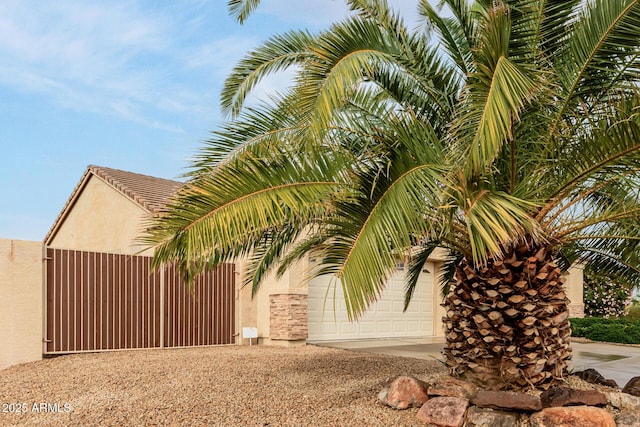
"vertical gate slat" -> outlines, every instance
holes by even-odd
[[[226,301],[227,295],[226,288],[224,285],[224,279],[222,279],[228,275],[226,264],[222,270],[222,276],[221,280],[218,280],[220,291],[220,310],[221,314],[220,331],[220,339],[219,343],[225,343],[227,339],[228,321],[228,314],[227,305],[223,303]]]
[[[161,347],[161,324],[160,317],[162,314],[161,306],[164,302],[161,297],[161,293],[163,292],[161,288],[162,282],[160,278],[161,272],[155,271],[153,272],[154,288],[156,291],[156,298],[153,305],[154,313],[154,347]]]
[[[206,288],[206,297],[207,305],[209,308],[206,312],[207,316],[206,323],[207,327],[205,337],[206,335],[206,342],[209,344],[214,344],[213,336],[212,331],[212,326],[215,318],[213,309],[214,305],[212,303],[212,288],[209,284]]]
[[[69,303],[68,305],[69,289],[68,260],[68,253],[63,251],[61,259],[61,289],[60,296],[61,300],[60,321],[60,346],[59,351],[69,351],[68,342],[69,324],[68,317]]]
[[[229,308],[227,304],[224,304],[222,308],[224,321],[222,322],[223,326],[223,331],[224,335],[222,343],[228,343],[228,332],[230,324]],[[220,282],[220,287],[222,290],[222,300],[226,302],[228,298],[228,290],[223,279]],[[225,266],[225,276],[229,276],[229,272],[227,266]]]
[[[136,258],[131,258],[132,268],[132,293],[133,297],[132,314],[132,348],[138,348],[139,344],[139,317],[140,307],[141,301],[139,297],[139,286],[138,267]]]
[[[106,289],[105,289],[107,278],[108,258],[106,254],[100,254],[99,259],[100,261],[98,275],[98,286],[97,291],[99,295],[99,313],[97,317],[98,321],[97,329],[99,337],[98,345],[98,349],[107,349],[106,337],[105,333],[106,329],[105,323],[106,313]]]
[[[216,319],[212,327],[214,330],[214,343],[219,343],[221,339],[221,325],[223,318],[222,316],[223,310],[221,309],[220,302],[221,301],[220,294],[221,291],[220,286],[216,286],[216,282],[219,281],[214,279],[212,284],[212,288],[214,293],[214,298],[212,308],[213,313],[215,313],[215,317]],[[215,275],[214,277],[218,275],[223,270],[219,269],[211,273]]]
[[[74,255],[74,297],[73,301],[74,309],[74,351],[84,350],[82,345],[83,325],[84,293],[82,277],[82,253],[77,251]]]
[[[91,258],[88,252],[82,252],[82,264],[84,267],[82,271],[82,284],[83,294],[82,305],[83,309],[82,316],[82,350],[93,350],[93,333],[95,326],[94,322],[93,307],[91,300],[93,296],[94,289],[89,279],[91,276],[92,271]]]
[[[145,326],[144,317],[146,313],[146,301],[144,297],[144,292],[145,288],[144,285],[143,268],[144,266],[139,257],[135,257],[136,269],[136,285],[138,300],[137,308],[136,339],[136,348],[146,348],[144,332]]]
[[[119,271],[120,275],[119,290],[119,338],[120,348],[129,348],[130,339],[129,324],[130,298],[130,264],[123,258],[120,263]]]
[[[164,279],[165,296],[166,294],[165,300],[164,323],[165,327],[163,332],[164,334],[164,342],[166,347],[173,347],[173,330],[174,326],[173,321],[173,304],[172,304],[174,296],[171,278],[173,277],[172,271],[173,269],[172,265],[165,270],[164,274],[165,280]]]
[[[151,314],[150,325],[150,346],[155,348],[159,347],[158,326],[159,326],[158,319],[158,312],[157,308],[159,308],[161,303],[160,300],[158,283],[157,276],[157,272],[150,270],[150,266],[151,262],[149,260],[150,285],[153,290],[153,299],[150,300],[150,310]]]
[[[231,343],[233,332],[230,332],[233,327],[233,312],[232,314],[233,303],[225,305],[226,317],[225,315],[226,321],[225,320],[226,330],[226,339],[224,343],[227,344]],[[230,289],[224,280],[222,284],[225,290],[225,301],[233,301],[234,296]],[[235,276],[231,268],[231,266],[227,266],[227,276],[231,277]]]
[[[223,329],[225,319],[224,312],[223,295],[223,291],[222,286],[215,286],[216,292],[216,309],[219,318],[215,325],[217,336],[216,343],[221,343],[223,339],[223,335],[224,327]],[[224,265],[222,269],[224,269]]]
[[[108,328],[108,349],[120,349],[120,332],[119,328],[121,312],[120,314],[119,298],[121,278],[120,275],[120,271],[122,260],[120,255],[114,254],[108,258],[108,274],[109,278],[108,285],[107,294],[109,309]]]
[[[55,351],[62,351],[62,342],[63,320],[63,289],[66,285],[64,280],[63,269],[63,263],[64,259],[61,251],[59,253],[56,262],[56,280],[57,280],[55,297],[56,313],[56,319],[57,323],[55,329],[54,335],[55,339]]]
[[[46,328],[46,352],[56,351],[54,349],[55,339],[54,341],[55,311],[56,307],[55,300],[55,288],[56,284],[55,275],[55,264],[56,258],[54,255],[54,250],[50,248],[47,248],[46,253],[46,264],[47,272],[46,270],[47,284],[46,282],[47,289],[46,293],[47,297],[47,308],[46,315],[47,313]]]
[[[132,332],[133,324],[132,320],[133,316],[132,312],[133,310],[133,288],[132,283],[133,267],[130,262],[123,262],[125,269],[125,278],[123,284],[123,291],[125,296],[123,323],[124,321],[124,344],[123,348],[132,348],[133,342],[133,334]]]

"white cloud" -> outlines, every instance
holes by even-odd
[[[233,68],[245,54],[259,45],[260,40],[250,37],[243,37],[236,35],[231,35],[206,44],[199,45],[192,48],[183,53],[184,66],[189,69],[204,69],[214,73],[216,78],[223,79],[227,77]]]
[[[199,115],[206,109],[202,97],[212,88],[199,88],[200,76],[192,77],[182,62],[182,53],[187,50],[180,45],[184,30],[181,19],[186,18],[134,1],[104,2],[83,2],[64,0],[49,2],[22,0],[1,0],[0,5],[0,55],[3,59],[0,69],[0,84],[18,91],[43,95],[66,108],[117,115],[125,119],[134,119],[139,123],[154,124],[153,119],[143,117],[153,115],[153,110],[178,111]],[[122,105],[136,105],[138,112],[134,115]]]
[[[0,0],[0,85],[15,91],[41,95],[65,108],[117,116],[156,128],[155,113],[180,115],[175,119],[206,121],[217,115],[220,87],[240,58],[270,35],[259,28],[265,17],[275,16],[297,28],[313,25],[324,27],[349,14],[345,0],[263,0],[256,16],[243,27],[235,23],[227,15],[226,1],[190,0],[175,0],[164,2],[149,0],[92,1],[62,0],[47,2],[36,0]],[[283,87],[287,79],[277,76],[269,79],[257,89],[252,98]],[[416,8],[415,0],[389,0],[392,7],[399,7],[405,16]]]

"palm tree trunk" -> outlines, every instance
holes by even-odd
[[[561,271],[553,261],[547,248],[532,248],[522,245],[500,260],[491,260],[486,266],[476,267],[469,261],[463,260],[457,268],[455,282],[443,304],[446,310],[445,325],[446,343],[444,351],[445,361],[452,374],[469,380],[483,387],[494,389],[522,389],[528,387],[546,388],[566,377],[571,356],[570,339],[570,328],[568,320],[568,301],[564,288],[565,279],[561,277]]]

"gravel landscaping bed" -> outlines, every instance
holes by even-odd
[[[287,348],[259,346],[232,346],[69,355],[16,366],[0,371],[0,425],[84,426],[89,425],[136,426],[172,425],[179,426],[234,425],[251,426],[414,426],[423,425],[415,417],[416,410],[396,411],[379,403],[376,396],[389,378],[402,374],[413,375],[428,382],[447,372],[439,362],[364,353],[310,346]]]

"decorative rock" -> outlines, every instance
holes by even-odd
[[[467,410],[466,421],[463,427],[517,427],[517,418],[516,414],[489,409],[485,409],[476,407],[472,407]]]
[[[428,388],[428,395],[432,397],[437,396],[460,397],[468,399],[474,396],[478,389],[471,383],[454,378],[450,376],[446,376],[441,378],[440,378],[432,385]]]
[[[612,406],[621,410],[633,410],[640,411],[640,397],[633,396],[629,394],[618,392],[604,392],[605,395]]]
[[[640,376],[636,376],[636,377],[631,378],[627,384],[626,384],[622,390],[623,393],[626,393],[631,395],[640,397]]]
[[[543,409],[542,411],[532,414],[530,418],[530,427],[616,427],[616,423],[613,417],[604,409],[586,406],[574,406],[572,407],[556,407]]]
[[[605,406],[609,403],[607,397],[602,393],[595,390],[579,390],[562,387],[551,387],[551,388],[543,392],[540,397],[543,407],[558,407],[575,405],[598,406]]]
[[[411,406],[418,407],[423,405],[429,398],[427,394],[428,385],[419,379],[409,376],[401,376],[396,378],[386,387],[379,393],[378,397],[381,402],[395,409],[406,409]]]
[[[622,412],[616,416],[615,421],[617,427],[635,427],[640,426],[640,411],[627,410]]]
[[[512,409],[532,412],[542,409],[541,399],[537,396],[522,393],[502,391],[494,391],[484,390],[476,393],[476,395],[471,399],[471,403],[477,406],[485,408],[502,409]]]
[[[573,375],[577,376],[582,379],[590,383],[594,384],[603,385],[615,388],[619,388],[617,383],[611,379],[606,379],[596,370],[592,368],[587,369],[582,371],[575,372]]]
[[[469,404],[468,399],[457,397],[435,397],[430,399],[421,407],[416,416],[420,420],[431,425],[441,427],[462,427],[464,420],[466,410]]]

